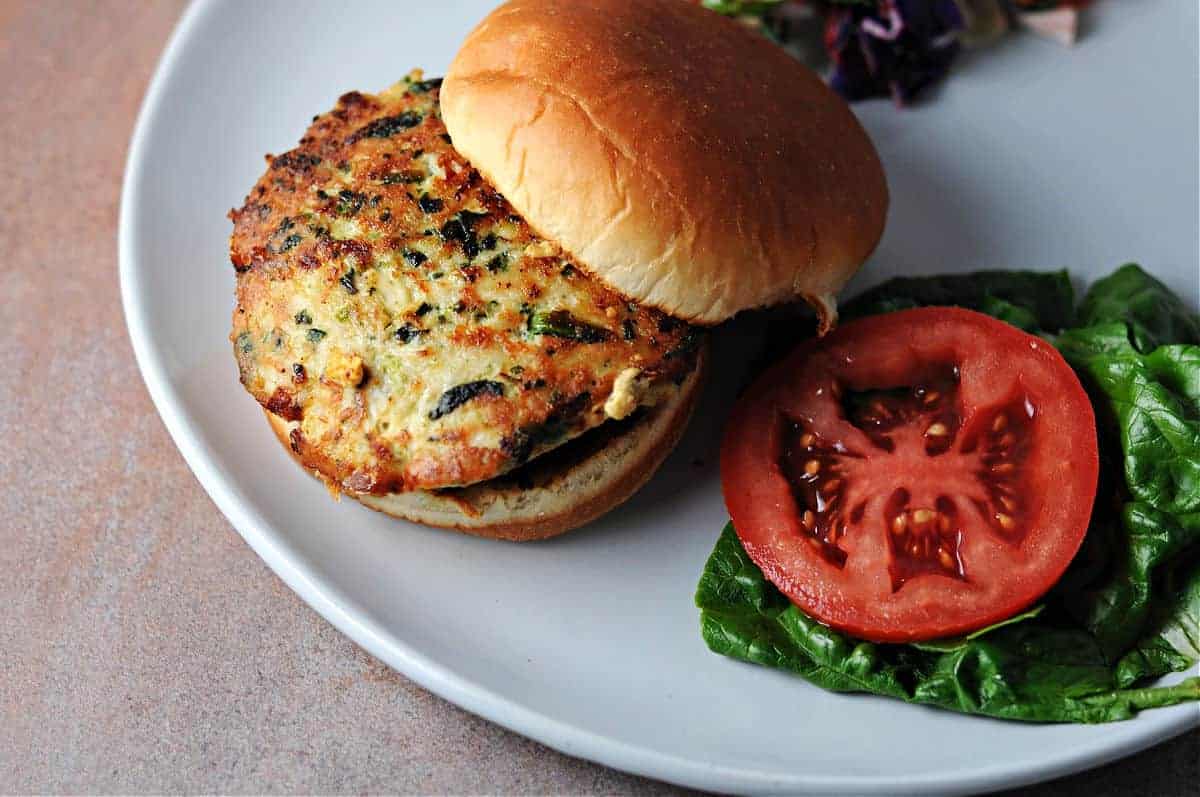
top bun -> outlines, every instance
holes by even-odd
[[[755,32],[686,0],[510,0],[488,16],[467,38],[446,75],[441,95],[443,117],[455,145],[542,236],[558,244],[595,275],[625,296],[696,323],[718,323],[743,310],[802,298],[816,307],[826,328],[836,318],[833,297],[875,247],[882,233],[888,201],[885,177],[873,144],[849,108],[811,71]]]

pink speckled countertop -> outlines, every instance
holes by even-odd
[[[137,373],[119,305],[115,241],[120,179],[129,135],[143,91],[183,0],[0,2],[0,182],[4,187],[0,226],[6,264],[0,274],[0,425],[5,443],[0,463],[0,670],[0,792],[170,792],[673,793],[673,788],[566,757],[474,717],[415,686],[362,652],[298,600],[254,555],[208,499],[167,437]],[[1185,794],[1200,780],[1200,734],[1194,733],[1124,762],[1024,793],[1048,795]]]

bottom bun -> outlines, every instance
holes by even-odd
[[[695,367],[671,399],[655,407],[642,408],[626,420],[608,422],[498,478],[466,487],[376,495],[346,493],[370,508],[404,520],[481,536],[516,541],[545,539],[589,523],[627,500],[649,480],[683,435],[694,408],[704,376],[706,353],[702,348]],[[265,412],[279,440],[290,452],[289,433],[296,424]]]

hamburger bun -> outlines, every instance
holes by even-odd
[[[539,234],[557,243],[604,282],[627,297],[695,323],[715,324],[748,309],[803,299],[816,308],[826,329],[836,319],[834,296],[876,246],[884,227],[888,198],[885,176],[871,141],[849,108],[813,73],[768,40],[729,19],[684,0],[510,0],[482,21],[465,41],[447,73],[441,95],[443,117],[454,144]]]
[[[516,542],[548,538],[586,524],[622,504],[650,479],[683,435],[703,384],[707,353],[702,348],[695,368],[666,403],[643,409],[623,422],[612,421],[534,460],[513,473],[471,486],[434,491],[415,491],[379,495],[347,493],[370,508],[406,521]],[[278,439],[293,456],[288,436],[295,423],[265,412]],[[322,479],[318,471],[309,472]]]

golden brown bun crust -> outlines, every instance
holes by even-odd
[[[742,310],[801,298],[825,306],[875,247],[882,233],[888,201],[885,177],[873,145],[849,108],[812,72],[758,34],[685,0],[511,0],[488,16],[466,40],[449,69],[441,92],[443,117],[456,146],[540,234],[558,242],[599,277],[626,296],[691,321],[716,324]]]
[[[515,541],[545,539],[584,525],[626,501],[648,481],[681,438],[692,413],[703,383],[706,355],[702,350],[696,367],[669,402],[642,411],[626,421],[609,423],[532,461],[519,473],[463,488],[433,492],[417,491],[379,495],[347,493],[369,507],[405,520],[486,537]],[[291,452],[288,435],[293,424],[269,412],[265,413],[279,441]]]

